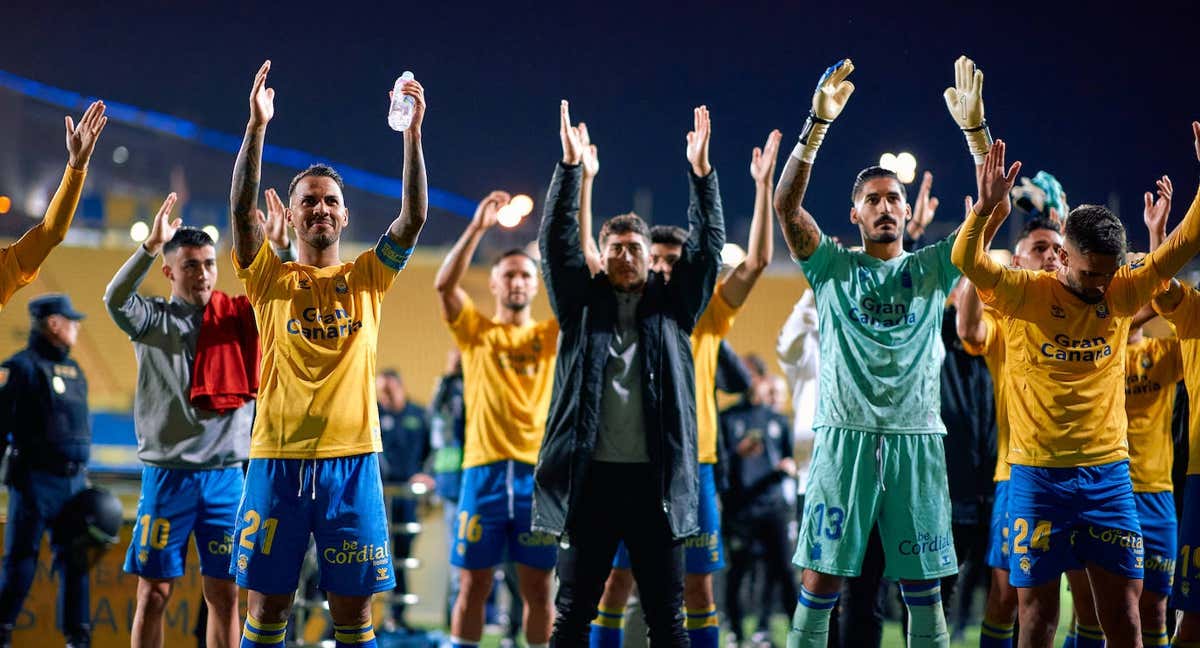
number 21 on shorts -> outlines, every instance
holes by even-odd
[[[278,518],[269,518],[263,521],[256,510],[246,510],[242,520],[247,523],[240,535],[238,544],[243,548],[254,552],[257,542],[260,552],[265,556],[270,554],[278,523]],[[262,533],[258,534],[261,526]],[[260,536],[256,539],[256,534]]]

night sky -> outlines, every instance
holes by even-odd
[[[399,175],[401,142],[385,125],[386,93],[399,72],[411,68],[426,87],[429,104],[424,141],[431,186],[476,198],[497,187],[531,193],[538,202],[561,151],[557,131],[557,101],[569,98],[575,119],[587,121],[601,154],[596,203],[598,219],[629,209],[639,188],[653,191],[653,220],[683,224],[687,197],[684,139],[694,105],[708,104],[713,116],[712,159],[721,181],[731,233],[744,231],[754,193],[748,170],[750,151],[774,127],[784,131],[783,160],[796,140],[817,78],[828,65],[847,55],[854,60],[856,92],[822,147],[806,204],[826,230],[850,236],[848,190],[855,172],[887,151],[910,150],[935,176],[934,194],[942,199],[939,222],[958,222],[962,195],[974,190],[966,144],[945,109],[941,92],[953,82],[953,60],[966,52],[984,69],[987,116],[995,136],[1008,140],[1010,157],[1025,161],[1024,176],[1046,168],[1062,181],[1071,204],[1109,201],[1115,193],[1134,242],[1143,241],[1141,195],[1164,172],[1176,181],[1175,223],[1194,195],[1200,164],[1194,158],[1189,122],[1200,117],[1200,9],[1150,9],[1150,3],[1092,3],[1087,11],[1009,6],[1003,10],[893,4],[857,9],[833,8],[834,3],[486,3],[387,3],[387,9],[344,2],[199,6],[167,9],[94,2],[89,8],[25,2],[5,7],[0,69],[46,83],[183,117],[222,131],[240,133],[245,125],[249,84],[262,59],[271,58],[277,112],[267,142],[314,152],[376,172]]]

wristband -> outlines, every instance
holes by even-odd
[[[978,127],[961,129],[966,139],[969,151],[972,155],[977,166],[982,164],[987,153],[990,148],[993,141],[988,124],[985,119]]]
[[[829,126],[833,122],[821,118],[810,112],[801,131],[797,145],[792,151],[791,156],[810,164],[814,162],[818,150],[824,138]]]

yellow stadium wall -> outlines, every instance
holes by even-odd
[[[91,408],[97,411],[131,411],[136,379],[136,362],[130,341],[110,320],[101,302],[105,286],[133,250],[63,247],[53,252],[35,282],[16,294],[0,319],[0,358],[6,358],[24,346],[28,334],[27,301],[45,292],[67,292],[79,310],[87,314],[74,355],[88,376]],[[400,369],[414,401],[427,404],[438,376],[442,373],[452,341],[440,318],[438,300],[433,288],[435,274],[441,259],[440,252],[417,253],[385,300],[377,366]],[[807,284],[800,272],[786,269],[780,274],[763,277],[747,302],[728,339],[740,353],[756,352],[774,366],[774,346],[778,331]],[[462,284],[485,312],[491,312],[492,299],[487,289],[488,269],[472,266]],[[241,293],[227,249],[219,253],[219,288],[229,293]],[[142,286],[142,294],[167,294],[170,289],[157,264]],[[538,295],[534,310],[537,319],[551,316],[544,293]],[[343,249],[343,258],[352,258],[350,248]]]

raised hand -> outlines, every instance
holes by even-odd
[[[580,122],[578,128],[579,133],[581,138],[583,174],[585,180],[592,179],[598,174],[599,166],[597,147],[591,143],[589,133],[585,123]]]
[[[988,219],[998,204],[1004,201],[1015,182],[1021,166],[1020,162],[1014,162],[1006,173],[1005,164],[1006,145],[1002,140],[995,140],[984,159],[979,178],[979,198],[973,209],[977,215]]]
[[[913,207],[913,214],[908,227],[910,235],[923,233],[934,217],[939,201],[937,197],[930,197],[933,177],[931,172],[925,170]]]
[[[416,79],[412,79],[405,82],[401,89],[401,93],[414,99],[412,120],[409,127],[404,133],[420,133],[420,129],[426,109],[426,105],[423,87]],[[389,99],[391,99],[393,92],[389,90]]]
[[[271,188],[266,190],[264,194],[268,209],[267,216],[263,215],[262,211],[256,209],[256,217],[265,230],[266,236],[276,250],[283,250],[290,247],[290,241],[288,233],[288,225],[290,218],[290,211],[284,204],[275,190]]]
[[[847,78],[854,69],[852,61],[848,58],[840,61],[827,69],[818,82],[812,103],[812,112],[817,118],[826,122],[831,122],[840,115],[855,87]]]
[[[152,255],[157,255],[161,250],[164,244],[172,239],[182,224],[182,218],[171,219],[171,211],[178,198],[176,192],[171,192],[167,197],[154,218],[149,234],[143,243],[145,250]]]
[[[86,169],[98,138],[107,123],[107,118],[104,114],[106,108],[102,100],[91,103],[81,118],[77,127],[70,116],[65,116],[66,138],[66,144],[69,156],[68,163],[71,167],[80,170]]]
[[[694,129],[688,132],[686,138],[687,142],[686,153],[687,160],[691,163],[693,172],[699,177],[706,177],[711,171],[708,155],[711,132],[709,113],[706,106],[701,106],[694,109]]]
[[[472,220],[472,226],[484,230],[490,229],[496,224],[499,210],[510,202],[511,198],[510,193],[500,190],[495,190],[488,194],[478,205]]]
[[[781,131],[773,130],[768,136],[766,142],[762,148],[757,147],[753,148],[750,170],[751,176],[757,183],[770,184],[773,179],[781,137]]]
[[[952,117],[961,129],[974,129],[983,124],[985,112],[982,98],[983,72],[976,67],[975,63],[964,55],[955,61],[955,85],[944,90],[944,98],[948,109]]]
[[[1196,121],[1192,122],[1192,126],[1194,137],[1194,144],[1196,155],[1198,160],[1200,160],[1200,122]]]
[[[270,69],[271,62],[267,59],[256,74],[250,95],[250,124],[257,128],[264,128],[274,115],[274,89],[266,87],[267,75]]]
[[[560,135],[563,151],[562,163],[570,165],[575,165],[581,163],[583,152],[583,145],[582,136],[578,127],[572,127],[569,112],[569,105],[567,100],[562,100],[560,106]]]
[[[1149,192],[1144,193],[1144,221],[1149,231],[1152,243],[1151,250],[1157,248],[1157,244],[1165,238],[1166,234],[1168,213],[1170,209],[1173,191],[1173,186],[1168,176],[1164,175],[1156,181],[1157,189],[1157,199]]]

